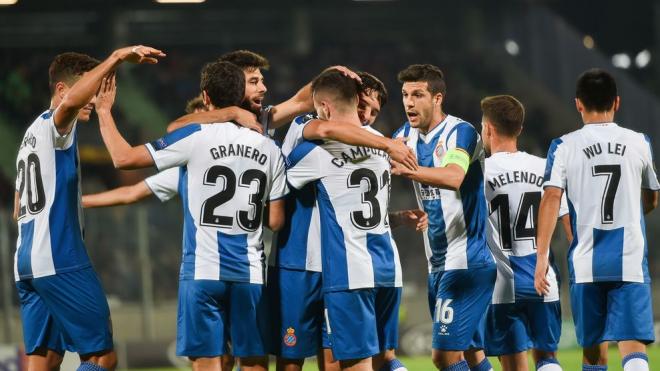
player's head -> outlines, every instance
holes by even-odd
[[[314,106],[316,111],[320,119],[328,120],[334,117],[353,114],[357,114],[358,95],[360,91],[359,83],[355,80],[346,76],[340,71],[334,69],[330,69],[323,72],[314,79],[311,84]]]
[[[481,100],[481,109],[483,114],[482,121],[482,137],[485,148],[487,152],[491,153],[491,145],[494,138],[501,140],[515,140],[520,135],[523,125],[525,112],[522,103],[512,96],[507,95],[488,96]]]
[[[202,93],[194,98],[188,101],[186,105],[185,111],[187,114],[207,111],[208,109],[204,103]]]
[[[243,102],[242,107],[257,114],[261,109],[265,94],[267,90],[261,70],[267,70],[269,67],[269,61],[264,57],[251,51],[245,50],[236,50],[222,55],[218,60],[232,63],[242,69],[245,75],[245,81],[246,85],[245,92],[245,98]]]
[[[245,78],[243,73],[240,68],[233,64],[228,62],[215,61],[207,64],[202,68],[200,85],[205,105],[210,109],[216,109],[239,105],[243,99],[245,87]]]
[[[619,98],[616,83],[612,75],[601,69],[590,69],[581,74],[578,79],[576,85],[576,107],[581,114],[588,113],[608,113],[613,114],[619,107]]]
[[[419,128],[426,131],[442,113],[442,102],[446,92],[446,86],[443,72],[436,66],[429,64],[415,64],[407,67],[398,74],[398,80],[403,84],[402,88],[403,102],[407,117],[412,127]]]
[[[363,125],[372,125],[375,121],[380,111],[387,101],[388,97],[388,94],[384,84],[377,78],[373,75],[369,73],[361,71],[356,73],[362,81],[361,90],[359,94],[358,111],[359,118]]]
[[[68,52],[57,55],[49,66],[49,86],[53,105],[58,105],[68,91],[82,75],[97,66],[101,62],[96,59],[84,54],[72,52]],[[78,121],[88,121],[94,105],[95,98],[93,98],[84,108],[79,111],[78,116]]]

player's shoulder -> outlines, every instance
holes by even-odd
[[[25,132],[19,147],[21,149],[26,146],[34,148],[38,146],[42,146],[48,143],[52,144],[52,140],[48,140],[48,138],[53,129],[51,122],[52,122],[53,110],[46,110],[37,116],[28,127]]]
[[[379,131],[370,126],[362,126],[363,129],[375,135],[383,137],[384,135]]]
[[[408,137],[412,131],[417,129],[412,128],[409,122],[407,120],[403,125],[393,132],[392,137],[393,138]]]
[[[314,113],[305,113],[307,114],[300,115],[294,118],[292,122],[292,124],[298,125],[302,125],[306,124],[311,121],[316,119],[319,117]]]

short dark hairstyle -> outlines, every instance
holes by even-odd
[[[323,72],[312,81],[311,89],[314,94],[321,92],[332,94],[337,101],[341,103],[357,106],[357,102],[358,94],[361,88],[358,82],[351,78],[346,76],[341,72],[335,69],[328,69]]]
[[[576,85],[576,96],[588,111],[597,112],[602,112],[609,111],[612,107],[618,95],[616,83],[612,75],[601,69],[594,68],[586,71],[579,76]]]
[[[402,83],[409,82],[427,82],[429,91],[434,95],[440,93],[444,95],[446,94],[446,85],[443,72],[436,66],[429,64],[413,64],[398,73],[398,81]]]
[[[379,101],[381,107],[385,105],[387,101],[388,97],[388,93],[386,88],[384,84],[377,78],[373,75],[363,71],[361,71],[356,73],[362,81],[362,86],[361,84],[362,91],[369,93],[373,91],[377,92]]]
[[[224,54],[218,58],[218,61],[229,62],[234,64],[243,70],[253,70],[258,68],[261,69],[268,70],[269,66],[269,61],[263,56],[254,52],[246,50],[238,50],[230,52]]]
[[[48,70],[49,76],[49,87],[51,94],[54,94],[56,85],[59,82],[63,82],[70,86],[74,84],[77,79],[84,73],[89,71],[97,66],[100,62],[100,61],[85,54],[73,52],[68,52],[57,55],[51,63]]]
[[[203,68],[201,74],[201,78],[200,89],[206,92],[212,104],[217,108],[223,108],[231,106],[238,106],[242,102],[245,92],[245,79],[243,71],[235,65],[229,62],[214,61],[206,64]]]
[[[185,112],[188,114],[193,113],[197,110],[201,109],[202,110],[206,110],[206,106],[204,103],[202,96],[200,95],[188,101],[186,105]]]
[[[481,100],[481,109],[485,117],[492,123],[499,134],[510,137],[514,137],[518,135],[522,129],[525,114],[524,107],[521,102],[511,95],[499,95],[487,97]]]

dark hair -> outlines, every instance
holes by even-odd
[[[246,50],[238,50],[230,52],[224,54],[218,58],[218,61],[229,62],[234,64],[243,70],[247,69],[249,70],[258,69],[256,68],[267,70],[269,67],[269,61],[264,57],[254,52]]]
[[[612,108],[617,96],[617,90],[616,83],[612,75],[601,69],[594,68],[586,71],[579,76],[576,86],[576,96],[588,111],[603,112],[608,111]]]
[[[96,67],[100,62],[100,61],[85,54],[73,52],[68,52],[57,55],[51,63],[48,70],[49,76],[49,87],[51,94],[54,94],[56,85],[59,82],[63,82],[70,86],[73,85],[78,77]]]
[[[510,95],[498,95],[487,97],[481,100],[481,109],[485,117],[494,125],[496,130],[499,134],[511,137],[517,136],[521,131],[524,120],[525,112],[522,103],[514,97]]]
[[[335,69],[328,69],[316,77],[312,82],[311,86],[313,93],[323,92],[332,94],[335,100],[342,103],[357,106],[357,97],[361,88],[356,80],[346,76],[341,72]]]
[[[206,64],[203,68],[201,74],[201,78],[200,89],[206,92],[212,104],[217,108],[223,108],[231,106],[238,106],[242,102],[245,92],[245,79],[243,71],[235,65],[229,62],[223,62],[217,61]]]
[[[201,95],[189,100],[186,105],[185,112],[188,114],[193,113],[197,110],[201,109],[202,110],[206,110],[206,106],[204,103],[202,96]]]
[[[378,99],[381,107],[385,105],[387,101],[388,97],[388,93],[386,88],[384,84],[377,78],[373,75],[363,71],[361,71],[356,73],[362,81],[361,90],[367,93],[374,91],[378,93]]]
[[[398,73],[398,79],[400,83],[409,82],[427,82],[429,91],[434,95],[438,93],[445,95],[446,93],[446,86],[443,72],[436,66],[429,64],[413,64]]]

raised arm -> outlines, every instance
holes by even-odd
[[[133,169],[144,168],[153,165],[155,162],[144,145],[134,147],[129,144],[123,137],[117,128],[111,113],[111,108],[114,102],[116,91],[116,85],[114,72],[105,76],[102,83],[97,96],[96,109],[99,119],[99,125],[102,138],[109,152],[113,162],[114,167],[120,169]]]
[[[106,59],[93,69],[84,74],[69,90],[58,107],[56,107],[54,114],[54,123],[59,134],[63,135],[69,132],[79,110],[89,103],[98,90],[103,78],[115,69],[118,65],[124,61],[134,63],[147,63],[154,64],[158,62],[158,57],[164,57],[165,55],[162,51],[146,46],[135,46],[131,47],[127,47],[116,50]]]
[[[151,190],[144,181],[141,181],[133,185],[120,187],[108,191],[82,196],[82,203],[84,208],[91,208],[124,205],[135,203],[153,194]]]
[[[642,203],[644,214],[647,214],[654,210],[658,205],[658,191],[647,189],[642,189]]]
[[[167,130],[168,133],[185,126],[193,123],[204,124],[233,121],[245,127],[256,131],[262,133],[263,129],[255,114],[239,107],[233,106],[220,109],[217,109],[209,111],[192,113],[182,116],[168,125]]]
[[[556,226],[561,200],[563,189],[549,186],[545,188],[539,208],[537,231],[537,259],[534,283],[536,291],[540,296],[549,293],[550,284],[546,277],[549,266],[549,248],[551,239]]]
[[[319,120],[313,120],[306,124],[303,133],[304,138],[310,140],[330,139],[351,145],[373,148],[385,151],[393,159],[401,163],[409,170],[414,170],[418,168],[417,161],[414,154],[405,144],[402,140],[397,140],[373,134],[361,128],[351,124],[342,122]]]

